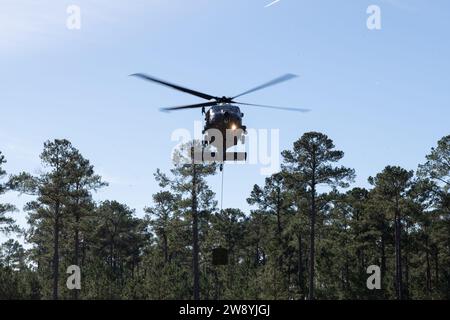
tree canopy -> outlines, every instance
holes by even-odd
[[[39,174],[20,172],[7,176],[4,167],[6,159],[0,151],[0,230],[11,238],[0,245],[0,299],[7,299],[342,299],[450,299],[450,136],[443,137],[418,166],[416,173],[412,169],[389,165],[369,179],[366,187],[353,186],[355,171],[340,164],[345,154],[336,148],[331,138],[320,132],[307,132],[294,142],[291,149],[282,152],[283,163],[280,171],[266,178],[261,185],[256,184],[248,191],[247,202],[252,208],[248,213],[238,208],[218,208],[215,194],[207,180],[217,172],[218,165],[190,162],[191,147],[200,145],[197,141],[184,145],[175,152],[173,166],[169,172],[155,171],[153,183],[158,185],[158,191],[149,196],[147,208],[134,208],[113,199],[96,202],[93,192],[108,185],[95,171],[94,165],[68,140],[60,139],[45,142],[41,156],[43,168]],[[33,197],[22,210],[27,214],[27,224],[23,231],[16,226],[14,217],[22,213],[11,205],[1,201],[6,192],[26,193]],[[70,290],[66,285],[67,267],[77,265],[81,271],[81,289]],[[380,288],[373,290],[367,287],[368,269],[372,266],[380,267]],[[225,257],[226,264],[213,263],[213,256],[218,252]]]

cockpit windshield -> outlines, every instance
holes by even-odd
[[[233,113],[239,113],[240,111],[239,107],[232,105],[216,105],[211,108],[212,113],[220,113],[221,111],[225,112],[227,111]]]

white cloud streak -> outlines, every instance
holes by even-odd
[[[282,0],[276,0],[266,5],[265,8],[271,7],[272,6],[281,1]]]

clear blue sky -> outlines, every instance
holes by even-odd
[[[367,186],[367,177],[375,174],[391,163],[413,170],[440,138],[450,133],[450,41],[450,2],[446,0],[421,1],[413,0],[327,0],[282,0],[270,7],[264,8],[271,0],[157,0],[143,1],[83,0],[59,1],[1,0],[0,8],[0,150],[7,156],[7,173],[16,173],[23,170],[36,173],[41,169],[39,154],[46,139],[67,138],[94,164],[96,169],[111,185],[95,195],[97,200],[114,199],[126,203],[140,215],[144,206],[151,204],[151,195],[158,190],[152,176],[157,168],[167,171],[170,167],[170,153],[175,144],[169,137],[176,128],[192,129],[194,120],[202,119],[199,111],[190,111],[167,114],[158,112],[159,107],[198,102],[196,98],[129,77],[130,73],[143,72],[213,94],[232,95],[287,72],[299,74],[300,78],[246,97],[248,102],[311,108],[313,112],[304,114],[245,109],[245,123],[249,128],[280,128],[281,149],[286,149],[305,132],[313,130],[327,133],[345,154],[343,164],[355,168],[357,175],[356,185]],[[262,183],[264,179],[257,164],[226,167],[224,206],[248,209],[246,199],[254,183]],[[372,32],[366,28],[366,9],[371,3],[381,7],[382,30]],[[75,3],[81,7],[81,30],[67,30],[66,25],[66,7]],[[6,194],[0,201],[15,203],[20,209],[28,197]],[[219,193],[220,175],[211,179],[211,187]],[[26,216],[19,212],[15,216],[23,224]]]

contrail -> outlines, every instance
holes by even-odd
[[[265,6],[265,8],[269,7],[279,2],[280,1],[282,0],[276,0],[272,2]]]

